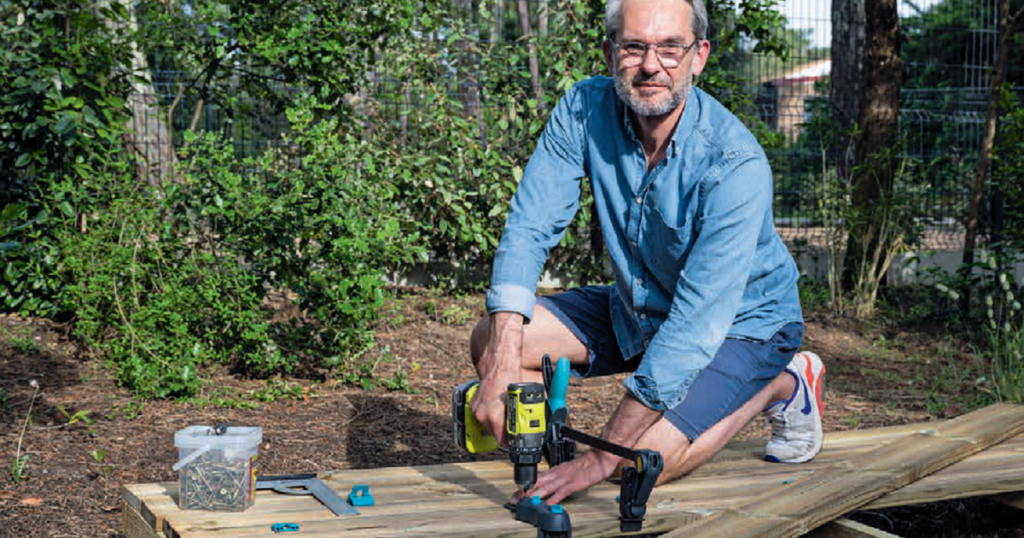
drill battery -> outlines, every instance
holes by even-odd
[[[480,385],[478,380],[469,380],[454,388],[452,402],[452,421],[454,429],[454,440],[458,446],[471,453],[487,453],[497,450],[498,443],[495,437],[476,419],[470,408],[470,403]]]

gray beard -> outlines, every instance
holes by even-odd
[[[669,96],[659,101],[648,103],[641,100],[633,91],[632,81],[643,78],[637,76],[632,80],[628,80],[619,71],[614,77],[616,93],[623,102],[635,113],[639,116],[648,117],[654,117],[666,115],[674,110],[685,101],[689,92],[690,84],[681,81],[671,88]]]

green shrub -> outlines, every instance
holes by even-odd
[[[46,211],[38,211],[29,219],[30,204],[26,202],[8,204],[0,210],[0,270],[4,271],[0,283],[0,302],[3,310],[19,312],[24,315],[54,316],[57,312],[57,303],[55,299],[62,287],[58,271],[59,252],[49,238],[47,224],[49,219]]]
[[[236,160],[229,144],[213,134],[188,136],[192,145],[181,157],[178,181],[156,189],[138,187],[128,167],[101,177],[91,185],[97,192],[76,194],[106,197],[87,234],[69,228],[61,235],[68,273],[68,308],[77,313],[76,334],[101,351],[116,370],[119,382],[141,394],[158,398],[195,395],[198,373],[206,364],[221,363],[248,374],[261,376],[290,371],[301,360],[317,361],[341,374],[359,367],[358,360],[373,343],[372,326],[384,301],[385,276],[398,265],[423,254],[416,235],[403,232],[409,225],[387,176],[389,153],[338,133],[335,122],[312,123],[308,108],[290,113],[294,126],[292,151],[269,152],[257,159]],[[269,289],[292,289],[305,319],[274,323],[262,305]]]
[[[131,93],[131,40],[127,26],[128,12],[119,2],[100,8],[88,0],[49,1],[41,0],[16,0],[1,7],[5,23],[0,26],[0,152],[0,233],[4,242],[18,246],[0,250],[0,263],[5,275],[0,281],[1,308],[27,315],[57,316],[62,284],[59,275],[60,254],[53,236],[54,212],[60,212],[71,219],[74,226],[85,227],[91,207],[89,199],[54,199],[51,184],[66,180],[88,182],[105,168],[110,148],[120,149],[128,112],[124,99]]]

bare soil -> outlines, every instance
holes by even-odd
[[[176,480],[171,468],[177,457],[172,435],[188,425],[222,422],[263,427],[264,441],[259,448],[261,473],[274,474],[441,463],[478,459],[459,451],[450,440],[449,402],[452,386],[475,375],[468,356],[469,332],[484,311],[482,294],[452,296],[423,292],[402,294],[391,304],[378,332],[381,359],[376,373],[386,379],[402,371],[408,378],[407,388],[389,391],[379,387],[369,391],[318,379],[316,368],[306,368],[307,376],[280,380],[305,389],[293,399],[280,399],[245,410],[222,404],[199,405],[167,401],[140,401],[116,384],[102,360],[80,350],[68,334],[69,327],[46,320],[4,316],[0,322],[0,537],[120,537],[121,484]],[[986,403],[982,362],[940,327],[917,323],[888,326],[858,323],[813,311],[808,314],[805,347],[822,355],[828,369],[825,426],[830,431],[924,421],[958,415]],[[852,517],[905,537],[1024,538],[1024,513],[992,502],[970,500],[857,514]],[[570,391],[574,422],[583,429],[597,433],[621,396],[621,377],[582,381]],[[267,383],[216,372],[204,384],[205,395],[265,393]],[[15,482],[9,472],[20,442],[21,453],[29,456],[26,480]],[[754,423],[741,433],[742,438],[765,437],[764,426]],[[31,379],[41,387],[33,404]]]

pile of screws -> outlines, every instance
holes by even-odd
[[[243,511],[252,505],[250,463],[249,458],[226,458],[224,450],[211,450],[197,458],[180,470],[179,508],[189,510],[235,511]]]

